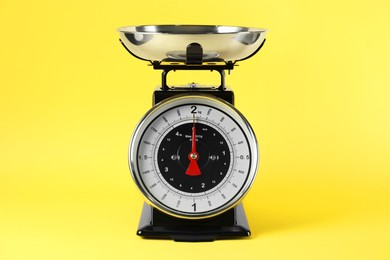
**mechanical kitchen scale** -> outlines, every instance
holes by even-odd
[[[234,92],[225,85],[225,71],[233,70],[237,62],[245,60],[256,54],[264,44],[266,29],[227,26],[184,25],[127,26],[118,29],[121,44],[136,58],[146,61],[156,70],[162,70],[162,84],[153,92],[153,106],[140,121],[133,134],[129,149],[129,165],[133,179],[147,200],[143,207],[137,235],[147,238],[168,238],[177,241],[210,241],[223,238],[245,237],[251,235],[243,206],[241,202],[254,180],[258,166],[259,158],[258,148],[254,132],[245,118],[234,106]],[[203,86],[193,83],[183,86],[169,86],[167,82],[167,73],[178,70],[202,70],[217,71],[221,76],[220,86]]]

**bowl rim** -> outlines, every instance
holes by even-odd
[[[153,34],[154,35],[158,34],[171,35],[209,35],[232,34],[236,34],[259,33],[265,33],[269,30],[263,28],[249,27],[240,26],[220,25],[211,25],[177,24],[162,24],[160,25],[146,25],[128,26],[124,26],[117,29],[118,32],[125,33]],[[188,32],[184,31],[188,28]],[[173,30],[178,29],[176,32]]]

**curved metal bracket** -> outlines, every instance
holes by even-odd
[[[263,42],[261,44],[258,48],[259,49],[256,49],[253,53],[246,57],[242,59],[234,61],[234,65],[236,62],[242,61],[248,59],[252,57],[260,51],[260,50],[263,46],[266,40],[266,38],[264,38]]]
[[[138,59],[152,63],[152,61],[150,60],[148,60],[138,56],[129,50],[126,46],[122,41],[123,40],[119,39],[120,42],[125,49],[133,56]]]
[[[234,64],[231,62],[224,63],[219,65],[213,64],[208,64],[196,65],[192,66],[181,63],[169,63],[165,64],[160,62],[153,62],[153,68],[156,70],[163,70],[162,75],[162,90],[168,90],[170,89],[167,83],[167,75],[170,71],[183,70],[204,70],[215,71],[219,72],[219,73],[221,77],[221,83],[219,87],[218,86],[218,90],[222,91],[226,89],[225,82],[225,70],[229,70],[229,71],[234,69]]]

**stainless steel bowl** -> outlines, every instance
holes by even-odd
[[[205,61],[218,59],[226,61],[236,61],[244,59],[255,53],[264,41],[267,30],[265,29],[231,26],[197,25],[148,25],[146,26],[131,26],[119,28],[120,38],[125,47],[133,54],[143,59],[153,61],[161,61],[167,59],[181,61],[185,60],[187,46],[191,43],[197,43],[201,45],[203,49],[203,60]]]

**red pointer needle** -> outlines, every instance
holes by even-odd
[[[201,175],[201,172],[197,162],[199,155],[196,150],[196,134],[195,119],[195,115],[194,115],[192,131],[192,149],[188,156],[188,158],[190,161],[189,165],[186,171],[186,174],[190,176],[197,176]]]

